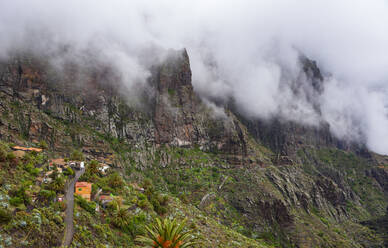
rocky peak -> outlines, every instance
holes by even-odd
[[[310,59],[305,56],[301,56],[300,59],[302,69],[307,78],[311,83],[313,87],[318,93],[322,93],[323,91],[323,83],[324,79],[320,69],[317,64],[316,61]]]
[[[174,90],[178,91],[183,86],[191,86],[192,88],[191,79],[192,74],[191,71],[189,57],[185,48],[181,51],[170,51],[165,60],[158,68],[157,77],[156,81],[158,90],[161,93],[165,93],[169,91]]]
[[[152,79],[153,83],[157,87],[153,119],[156,128],[155,139],[157,144],[164,144],[175,143],[179,145],[191,145],[197,135],[193,127],[195,107],[195,102],[198,100],[194,93],[191,81],[191,72],[189,58],[185,49],[184,51],[171,52],[164,62],[157,68]]]

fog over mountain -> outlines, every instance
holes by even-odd
[[[158,60],[162,60],[168,50],[186,48],[190,56],[194,88],[202,97],[211,100],[226,101],[233,99],[240,110],[247,116],[253,118],[271,118],[276,116],[310,125],[318,125],[322,119],[330,124],[333,132],[337,137],[363,142],[373,151],[388,155],[388,2],[384,0],[344,0],[340,1],[328,0],[235,0],[192,1],[180,0],[135,0],[123,1],[74,0],[60,1],[38,0],[2,0],[0,4],[0,58],[4,60],[17,51],[28,51],[50,57],[52,61],[60,66],[63,59],[72,59],[82,64],[91,63],[84,55],[91,54],[98,60],[109,63],[120,72],[125,86],[131,91],[140,84],[144,85],[149,74],[149,66]],[[321,113],[317,113],[309,99],[312,86],[299,77],[301,69],[299,58],[302,54],[316,61],[325,76],[322,94],[312,96],[320,104]],[[301,81],[300,87],[305,89],[297,97],[290,86],[296,80]]]

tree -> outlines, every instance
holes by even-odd
[[[115,211],[115,212],[112,219],[112,224],[117,227],[123,230],[124,232],[127,229],[130,223],[130,216],[128,210],[120,208]]]
[[[195,245],[194,238],[192,235],[192,230],[185,231],[186,219],[180,223],[175,219],[174,220],[166,219],[162,220],[157,218],[154,224],[150,226],[146,226],[146,236],[139,236],[136,241],[140,242],[149,247],[156,248],[181,248],[192,247]]]
[[[80,161],[84,160],[84,156],[82,152],[78,150],[72,150],[74,151],[70,154],[70,158],[71,160]]]

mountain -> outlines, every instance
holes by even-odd
[[[72,247],[136,247],[135,236],[142,232],[143,226],[157,216],[187,217],[190,225],[199,237],[199,247],[388,247],[386,223],[388,199],[388,158],[367,150],[363,145],[341,140],[331,134],[330,125],[322,121],[319,126],[309,126],[275,117],[270,120],[246,117],[232,101],[216,106],[209,104],[196,93],[191,81],[192,74],[188,52],[184,51],[171,51],[162,62],[151,66],[148,81],[133,94],[123,85],[115,68],[100,62],[80,65],[73,61],[67,61],[60,67],[53,65],[48,59],[29,54],[16,55],[0,64],[0,136],[1,140],[0,165],[0,245],[7,247],[53,247],[61,245],[65,230],[65,205],[55,200],[66,191],[66,183],[73,177],[69,172],[57,186],[39,181],[49,170],[49,160],[57,158],[86,160],[88,165],[85,174],[79,179],[93,183],[92,194],[97,195],[99,191],[117,196],[128,215],[128,222],[124,227],[117,224],[115,212],[109,207],[96,212],[94,204],[77,198],[74,216],[75,228]],[[309,81],[313,90],[309,93],[309,99],[318,113],[320,106],[315,99],[324,89],[323,75],[315,62],[301,55],[301,76]],[[29,147],[43,147],[44,153],[29,152],[21,154],[11,150],[14,145]],[[109,174],[102,174],[93,167],[94,161],[110,166]],[[298,95],[303,89],[294,81],[294,94]]]

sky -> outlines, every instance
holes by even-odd
[[[91,52],[100,60],[107,61],[121,73],[123,84],[130,89],[146,83],[149,65],[161,61],[169,49],[187,49],[192,69],[194,88],[203,99],[222,101],[234,100],[240,111],[250,118],[270,119],[275,117],[298,122],[305,125],[319,126],[322,122],[329,122],[332,132],[339,138],[363,142],[372,150],[379,153],[388,154],[388,4],[386,0],[198,0],[109,0],[69,0],[65,1],[39,0],[1,0],[0,5],[0,59],[7,59],[13,52],[27,50],[49,56],[60,65],[57,53],[67,45],[73,49],[70,58],[85,63],[85,50]],[[308,80],[300,76],[301,68],[299,59],[301,54],[316,61],[325,77],[323,93],[315,95]],[[316,112],[310,98],[321,107],[321,113]],[[296,80],[299,90],[297,95],[294,90]]]

